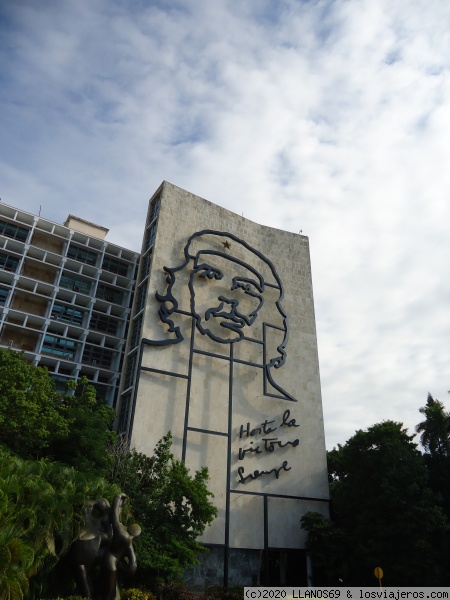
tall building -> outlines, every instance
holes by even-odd
[[[26,359],[33,364],[47,367],[59,390],[63,391],[67,380],[85,376],[97,388],[97,394],[112,405],[116,401],[139,254],[105,241],[106,229],[70,215],[65,224],[61,225],[4,204],[0,204],[0,346],[22,351]]]
[[[302,515],[311,510],[328,515],[328,484],[317,345],[308,238],[255,223],[164,181],[150,200],[140,254],[105,241],[106,229],[70,215],[64,226],[0,203],[0,346],[23,351],[29,362],[47,367],[58,387],[64,390],[66,381],[85,375],[109,403],[116,407],[117,430],[139,451],[151,455],[158,441],[170,430],[173,438],[173,452],[193,470],[207,465],[218,516],[201,538],[209,548],[200,565],[184,574],[190,587],[203,589],[210,585],[305,585],[308,578],[304,533],[299,525]]]
[[[211,551],[202,557],[202,564],[184,575],[190,586],[203,589],[210,585],[307,584],[308,570],[305,548],[305,534],[300,527],[301,516],[310,510],[328,515],[328,483],[308,238],[300,235],[261,226],[166,182],[150,200],[144,235],[118,410],[118,428],[138,451],[151,454],[158,440],[170,430],[173,437],[173,451],[192,470],[207,465],[218,516],[201,539]]]

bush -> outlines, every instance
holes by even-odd
[[[70,596],[65,598],[59,597],[54,600],[89,600],[89,599],[79,596]],[[44,600],[43,598],[42,600]]]
[[[244,596],[244,588],[236,586],[227,588],[219,586],[212,586],[207,589],[207,593],[208,597],[221,600],[241,600]]]
[[[156,597],[149,591],[136,588],[129,588],[131,589],[122,590],[121,593],[123,600],[156,600]]]
[[[163,584],[156,587],[156,597],[160,600],[198,600],[198,594],[195,593],[188,590],[179,583],[166,583],[168,584]]]

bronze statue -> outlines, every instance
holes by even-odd
[[[136,570],[137,564],[132,542],[134,538],[140,535],[141,529],[139,525],[135,524],[131,525],[127,528],[120,522],[120,517],[122,508],[127,498],[125,494],[115,496],[111,512],[113,533],[112,538],[105,550],[102,560],[100,575],[100,581],[102,588],[102,600],[120,600],[120,594],[117,583],[117,572],[119,568],[128,575],[134,574]]]
[[[127,529],[120,521],[121,512],[127,498],[125,494],[115,495],[112,508],[107,500],[103,498],[88,504],[85,510],[85,525],[79,536],[73,543],[68,553],[67,558],[77,589],[77,593],[87,598],[92,598],[88,576],[93,567],[100,566],[98,586],[100,594],[97,600],[121,600],[117,582],[117,573],[119,569],[129,575],[134,574],[137,564],[132,542],[141,532],[140,526],[136,524],[130,525]]]

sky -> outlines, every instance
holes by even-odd
[[[450,4],[446,0],[144,0],[2,0],[0,7],[0,201],[63,224],[69,213],[109,228],[108,241],[139,251],[148,201],[163,179],[259,223],[309,236],[310,244],[327,449],[346,442],[356,431],[385,420],[401,421],[412,435],[429,392],[450,408],[450,278],[448,272],[450,244]]]

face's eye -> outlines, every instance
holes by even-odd
[[[202,264],[197,266],[193,271],[198,274],[199,277],[204,278],[219,280],[223,279],[223,274],[219,269],[206,264]]]
[[[256,297],[260,298],[263,291],[260,285],[256,281],[249,279],[245,278],[241,278],[235,277],[233,280],[232,289],[241,289],[247,294]]]

